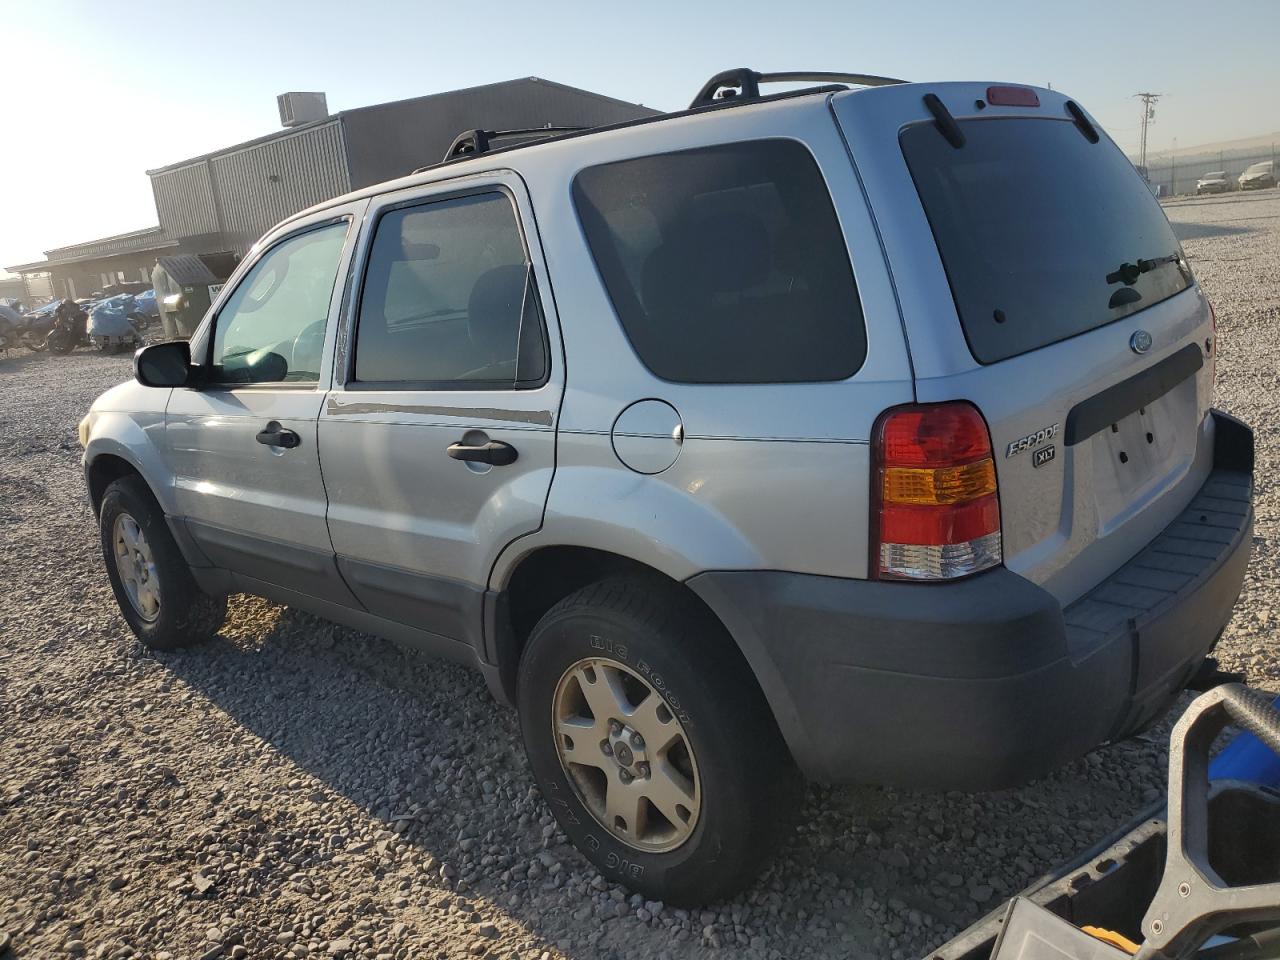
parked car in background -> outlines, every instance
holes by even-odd
[[[1196,183],[1196,195],[1222,193],[1227,192],[1230,188],[1226,172],[1219,170],[1205,173]]]
[[[1261,189],[1275,187],[1277,183],[1275,168],[1275,162],[1269,160],[1252,164],[1241,174],[1238,180],[1241,190]]]
[[[972,83],[911,84],[857,75],[799,75],[822,86],[764,96],[760,84],[798,79],[737,69],[709,80],[687,111],[490,152],[484,131],[470,132],[467,156],[303,210],[269,231],[234,273],[190,340],[149,345],[135,357],[135,379],[100,396],[79,427],[107,575],[125,621],[144,644],[164,650],[216,635],[232,592],[254,593],[475,666],[497,699],[515,706],[532,773],[562,829],[606,877],[673,905],[717,900],[749,882],[802,807],[800,778],[947,790],[997,789],[1024,782],[1153,724],[1199,672],[1234,608],[1252,545],[1253,432],[1212,407],[1216,338],[1211,309],[1160,206],[1120,149],[1076,102],[1053,90]]]

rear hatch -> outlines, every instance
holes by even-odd
[[[989,424],[997,468],[1005,565],[1070,603],[1144,548],[1189,502],[1211,467],[1212,326],[1210,312],[1162,209],[1125,155],[1078,106],[1053,91],[969,84],[905,85],[840,95],[832,101],[877,220],[899,295],[920,403],[961,399],[975,403]]]

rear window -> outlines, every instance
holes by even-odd
[[[575,178],[572,195],[593,256],[615,310],[636,352],[654,374],[669,381],[696,383],[759,383],[845,380],[861,367],[866,351],[865,329],[846,248],[825,183],[809,151],[794,141],[768,140],[717,146],[628,160],[585,169]]]
[[[1042,119],[996,118],[960,121],[967,143],[954,149],[932,123],[912,125],[900,135],[902,149],[938,246],[969,346],[978,362],[991,363],[1027,352],[1102,326],[1160,302],[1184,290],[1193,282],[1176,238],[1162,210],[1129,161],[1109,140],[1092,145],[1072,122]]]

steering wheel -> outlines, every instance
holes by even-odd
[[[309,372],[318,372],[323,351],[326,323],[322,319],[305,327],[293,340],[289,367],[290,371]]]

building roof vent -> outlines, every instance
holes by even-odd
[[[277,96],[281,125],[287,128],[294,127],[324,119],[328,116],[326,95],[322,92],[288,92]]]

